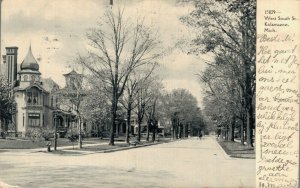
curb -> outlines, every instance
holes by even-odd
[[[100,151],[102,152],[100,153],[109,153],[117,151],[121,151],[126,150],[138,148],[150,146],[161,144],[164,144],[162,143],[151,143],[153,144],[149,144],[134,146],[132,146],[120,148],[113,149]]]
[[[233,158],[227,154],[223,148],[219,143],[217,139],[218,138],[215,139],[216,143],[222,152],[224,156],[226,159],[230,159],[232,160],[235,158]]]
[[[156,145],[161,144],[168,143],[170,142],[157,142],[159,143],[154,143],[142,145],[132,146],[127,147],[123,147],[112,149],[105,150],[99,151],[90,151],[76,150],[76,152],[78,152],[82,154],[82,155],[86,155],[100,153],[110,153],[120,151],[134,149],[144,147]],[[74,150],[60,150],[63,151],[67,151],[71,153]]]

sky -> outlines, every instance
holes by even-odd
[[[72,61],[77,53],[84,53],[87,47],[86,33],[88,29],[93,27],[101,18],[106,10],[111,8],[109,4],[109,0],[44,0],[3,0],[1,13],[2,17],[1,29],[2,33],[1,42],[1,54],[5,54],[5,47],[11,46],[15,46],[19,47],[18,56],[18,63],[20,64],[26,56],[30,43],[31,45],[33,54],[39,63],[42,77],[46,78],[50,77],[62,87],[65,85],[63,74],[70,72],[73,68],[79,71]],[[191,11],[192,7],[188,6],[177,5],[175,0],[114,0],[114,4],[113,8],[120,6],[125,7],[125,16],[132,18],[139,16],[145,17],[148,24],[156,29],[163,46],[172,49],[166,56],[159,60],[159,75],[162,79],[166,90],[170,91],[176,88],[184,88],[190,91],[197,99],[200,106],[202,98],[202,89],[196,74],[204,70],[205,66],[203,62],[203,57],[199,57],[192,55],[187,55],[186,51],[176,47],[180,40],[187,44],[191,40],[192,32],[187,26],[180,22],[179,18],[187,14]]]

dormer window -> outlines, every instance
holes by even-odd
[[[39,92],[36,90],[29,90],[27,93],[27,104],[30,105],[39,105],[40,103],[39,96]]]

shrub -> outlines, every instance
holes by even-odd
[[[66,137],[72,142],[74,142],[78,140],[79,138],[79,136],[77,128],[69,128],[66,134]],[[82,130],[82,140],[87,137],[90,135],[86,132],[87,131]]]
[[[5,139],[7,134],[7,132],[6,131],[2,131],[1,129],[0,134],[0,138],[1,138]]]
[[[73,128],[69,128],[66,134],[66,137],[72,142],[73,142],[77,141],[79,137],[78,132],[78,130],[77,129],[72,127]]]
[[[44,141],[48,141],[51,139],[49,138],[54,138],[54,129],[53,129],[49,127],[45,127],[41,128],[42,137],[46,140]]]
[[[40,140],[42,137],[42,132],[40,127],[29,127],[31,128],[27,128],[27,130],[25,136],[33,141],[38,140]]]

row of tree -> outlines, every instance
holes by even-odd
[[[125,142],[129,144],[131,135],[134,135],[135,131],[131,127],[136,126],[131,119],[135,118],[137,125],[136,141],[140,143],[142,130],[146,122],[146,140],[150,141],[150,133],[152,133],[152,141],[156,141],[156,136],[158,132],[158,123],[162,126],[167,133],[171,130],[170,134],[175,139],[187,137],[189,135],[196,135],[206,128],[203,119],[200,108],[198,107],[196,98],[188,91],[184,89],[176,89],[170,92],[166,92],[163,87],[161,82],[153,72],[154,69],[142,72],[146,74],[132,74],[125,87],[124,92],[118,103],[116,114],[116,122],[126,120],[126,127]],[[68,88],[67,90],[63,89],[56,93],[60,99],[60,106],[67,105],[66,101],[70,102],[69,106],[75,106],[79,127],[79,134],[82,134],[82,126],[83,120],[87,123],[94,126],[98,131],[99,136],[106,130],[110,130],[115,136],[116,130],[112,129],[111,108],[110,95],[103,87],[99,87],[100,80],[92,79],[87,75],[84,86]],[[79,143],[81,148],[81,135],[79,135]]]
[[[216,126],[227,140],[233,141],[235,130],[239,130],[242,144],[244,141],[244,132],[246,132],[246,139],[248,147],[253,147],[253,130],[255,127],[255,99],[255,64],[256,42],[256,0],[226,0],[222,1],[216,0],[191,0],[195,8],[189,15],[181,18],[183,22],[195,29],[198,34],[192,42],[191,51],[196,54],[209,54],[214,56],[214,61],[206,61],[207,66],[206,70],[199,74],[199,78],[206,88],[204,103],[204,112],[210,121],[210,124]]]
[[[103,124],[110,124],[110,136],[109,145],[114,145],[116,126],[119,119],[126,119],[126,142],[129,143],[131,123],[131,116],[136,116],[138,126],[137,141],[141,141],[141,129],[143,121],[147,121],[147,141],[152,130],[152,139],[154,142],[158,126],[158,121],[166,126],[172,124],[173,138],[180,138],[188,136],[188,131],[192,128],[198,132],[204,128],[203,118],[200,110],[197,106],[197,100],[188,91],[181,89],[175,90],[171,93],[164,92],[161,80],[155,73],[158,66],[157,62],[165,53],[160,46],[160,42],[155,32],[144,24],[144,20],[138,19],[133,22],[129,19],[125,19],[124,12],[119,9],[115,12],[111,10],[106,12],[102,20],[96,27],[89,30],[87,34],[87,38],[89,42],[89,46],[87,55],[78,54],[77,62],[85,71],[86,84],[75,86],[69,91],[60,93],[63,97],[65,93],[69,99],[71,98],[75,107],[77,115],[82,123],[83,118],[88,119],[91,123],[96,125]],[[79,144],[81,139],[81,132],[79,138]]]

